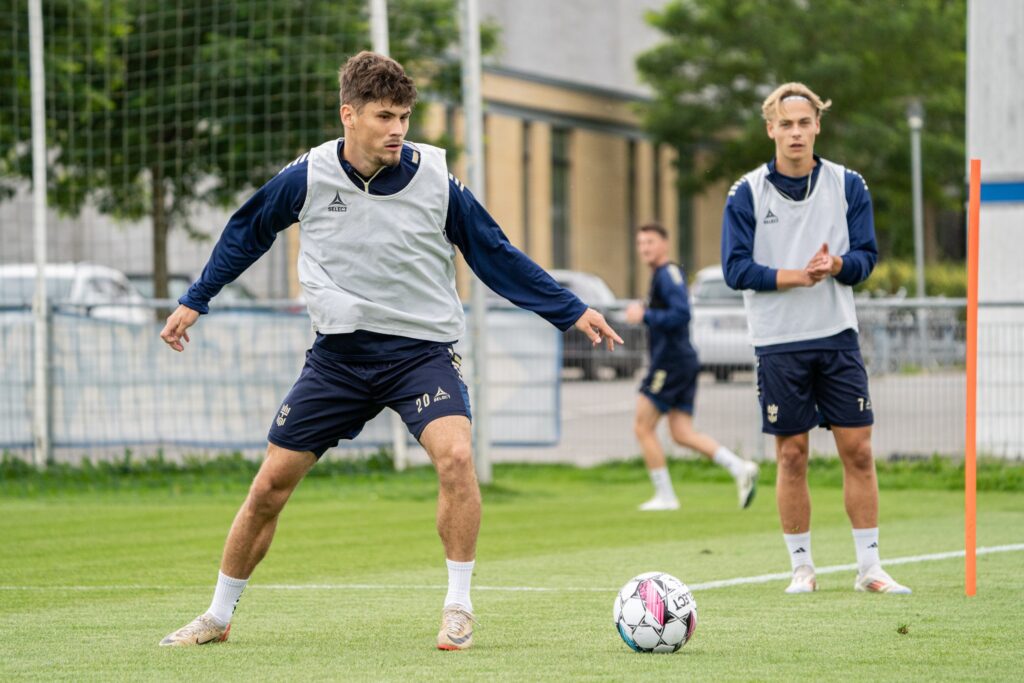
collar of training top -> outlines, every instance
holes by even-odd
[[[394,194],[405,188],[413,178],[419,166],[420,158],[420,153],[408,144],[404,143],[400,163],[396,166],[382,168],[371,180],[369,184],[369,194],[383,196]],[[337,155],[342,168],[359,190],[363,187],[365,180],[354,167],[343,157],[344,139],[338,141]]]
[[[776,162],[774,157],[767,163],[768,171],[767,180],[781,192],[794,201],[800,201],[807,198],[812,191],[817,182],[822,165],[821,157],[816,154],[812,156],[816,162],[808,180],[808,176],[796,177],[787,176],[777,171]]]

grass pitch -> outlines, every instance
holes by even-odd
[[[674,513],[635,512],[651,491],[639,462],[584,470],[562,467],[496,467],[496,485],[486,489],[473,598],[479,626],[470,652],[440,652],[433,648],[446,581],[443,553],[434,529],[435,481],[429,469],[397,474],[365,472],[308,478],[284,511],[274,545],[243,595],[228,643],[185,649],[157,648],[158,639],[206,609],[211,595],[224,536],[245,491],[246,471],[201,477],[172,472],[130,486],[121,480],[47,482],[23,474],[0,483],[0,680],[403,680],[823,680],[1013,680],[1019,677],[1024,627],[1018,608],[1024,596],[1024,551],[980,555],[978,596],[963,596],[963,558],[890,566],[892,575],[915,590],[912,596],[865,595],[852,591],[854,571],[822,575],[815,595],[786,596],[783,581],[695,591],[699,621],[693,640],[675,655],[641,655],[626,649],[611,625],[612,598],[627,578],[647,570],[669,571],[690,585],[789,570],[772,496],[771,469],[751,510],[737,510],[734,487],[709,465],[679,461],[671,466],[683,509]],[[883,559],[962,549],[962,493],[932,487],[943,475],[924,468],[881,472]],[[812,469],[813,553],[818,567],[854,562],[853,545],[834,466]],[[1018,491],[980,492],[978,546],[1024,543],[1024,504]]]

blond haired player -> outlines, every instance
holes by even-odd
[[[722,259],[726,282],[735,289],[743,290],[750,332],[757,356],[757,377],[763,432],[775,435],[778,467],[777,504],[794,575],[786,593],[807,593],[817,589],[810,539],[811,504],[807,482],[809,430],[820,425],[832,430],[844,471],[844,501],[851,522],[859,572],[853,587],[860,592],[910,593],[882,569],[879,558],[878,489],[871,444],[873,415],[866,371],[861,357],[852,287],[868,277],[877,260],[872,206],[867,184],[857,172],[814,155],[814,143],[821,129],[821,116],[831,105],[801,83],[786,83],[767,96],[762,108],[767,134],[775,146],[774,158],[743,176],[729,191],[723,219]]]

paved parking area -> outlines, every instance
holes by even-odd
[[[914,454],[962,454],[964,445],[965,376],[961,370],[910,375],[895,374],[872,377],[870,382],[876,419],[873,443],[877,458]],[[631,429],[638,382],[633,380],[610,381],[565,381],[561,387],[562,438],[556,447],[494,448],[491,455],[494,462],[561,462],[590,466],[611,460],[634,457],[640,453]],[[709,375],[702,375],[695,410],[695,426],[744,456],[754,459],[773,458],[773,439],[761,435],[753,373],[736,374],[730,382],[718,383]],[[812,432],[812,451],[832,455],[836,451],[829,431],[817,429]],[[668,454],[685,455],[689,451],[670,442],[662,425],[662,441]],[[426,455],[416,448],[412,462],[426,462]]]

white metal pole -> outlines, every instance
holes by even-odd
[[[913,216],[914,244],[917,292],[916,290],[916,298],[922,298],[926,297],[925,284],[925,270],[923,224],[922,173],[921,146],[921,133],[923,121],[921,116],[913,116],[909,118],[911,131]]]
[[[387,0],[370,0],[371,42],[373,51],[386,56],[390,56],[387,10]]]
[[[908,123],[911,132],[912,176],[912,198],[916,283],[916,298],[920,300],[926,298],[925,283],[925,263],[924,254],[922,180],[921,143],[921,133],[924,121],[924,111],[921,102],[915,99],[909,105],[907,111]],[[922,307],[917,308],[917,321],[921,356],[920,360],[923,365],[928,362],[928,348],[926,310]]]
[[[374,52],[382,55],[389,56],[389,33],[386,0],[370,0],[371,47]],[[391,436],[395,470],[404,471],[408,465],[408,449],[407,444],[408,434],[400,415],[396,411],[391,411]]]
[[[45,76],[43,57],[43,27],[40,0],[28,0],[29,21],[32,153],[33,171],[33,235],[36,270],[35,293],[33,300],[34,338],[33,368],[34,402],[33,418],[34,462],[39,467],[45,467],[52,458],[49,410],[50,392],[48,373],[49,343],[47,290],[45,277],[47,228],[46,221],[46,183]]]
[[[469,186],[481,202],[486,196],[486,183],[482,126],[481,63],[478,4],[476,0],[460,0],[460,25],[462,56],[462,84]],[[471,281],[471,335],[474,373],[472,380],[475,408],[473,412],[474,456],[478,480],[486,485],[493,479],[490,455],[489,401],[487,387],[487,347],[485,287],[475,275]]]

